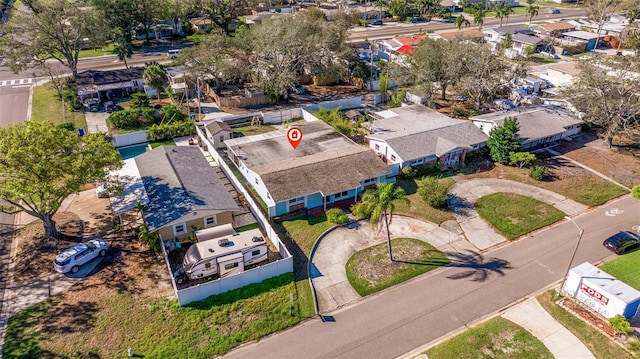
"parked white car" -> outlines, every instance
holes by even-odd
[[[54,261],[55,270],[61,273],[66,273],[70,272],[74,273],[78,272],[79,268],[83,265],[99,256],[103,258],[106,254],[108,249],[108,245],[102,238],[95,238],[85,243],[79,243],[65,250],[61,253],[57,255]]]

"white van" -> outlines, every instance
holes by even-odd
[[[172,59],[177,58],[181,51],[180,49],[172,49],[167,51],[167,56]]]

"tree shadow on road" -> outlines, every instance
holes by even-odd
[[[466,253],[458,252],[446,252],[445,254],[452,261],[445,266],[450,267],[467,268],[469,269],[446,277],[453,280],[461,279],[470,279],[471,281],[482,282],[486,281],[492,274],[496,274],[500,276],[504,276],[506,270],[513,269],[510,265],[509,262],[503,259],[492,257],[486,257],[479,253],[471,250],[467,250]]]

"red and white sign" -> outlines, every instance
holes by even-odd
[[[597,291],[591,288],[585,284],[581,282],[581,290],[585,293],[606,305],[609,301],[609,298],[608,298]]]
[[[296,148],[300,143],[302,139],[302,130],[298,127],[292,127],[288,129],[287,134],[287,138],[289,142],[295,151]]]

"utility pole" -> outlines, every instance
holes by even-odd
[[[579,232],[579,235],[570,260],[568,266],[561,283],[559,292],[560,294],[563,292],[563,288],[572,265],[580,243],[584,232],[584,229],[580,228],[575,221],[571,218],[567,216],[563,217],[569,221],[570,221],[575,225]]]

